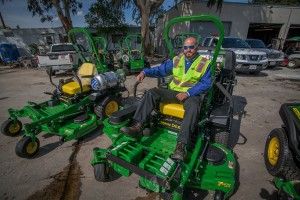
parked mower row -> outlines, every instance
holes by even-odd
[[[133,100],[128,105],[122,96],[122,92],[127,90],[124,85],[126,73],[138,71],[145,67],[149,67],[143,55],[141,50],[134,51],[131,42],[141,36],[129,36],[125,39],[126,49],[122,50],[122,68],[115,71],[109,71],[109,60],[107,56],[105,40],[99,37],[93,37],[90,33],[83,29],[72,30],[69,34],[70,39],[74,44],[78,53],[82,55],[84,62],[77,71],[73,73],[73,78],[65,80],[61,79],[57,85],[52,80],[52,67],[48,72],[50,82],[55,88],[53,92],[44,92],[50,95],[50,100],[40,103],[30,102],[20,110],[12,109],[8,110],[10,118],[1,125],[1,132],[8,136],[22,135],[21,139],[16,146],[16,154],[21,157],[30,158],[34,157],[38,152],[40,143],[37,135],[42,132],[49,134],[60,136],[63,141],[78,139],[90,133],[102,124],[104,133],[112,142],[110,148],[93,148],[91,164],[94,169],[95,179],[101,182],[111,181],[110,177],[112,170],[123,176],[127,177],[134,173],[140,176],[139,186],[148,190],[160,193],[163,199],[186,199],[185,192],[190,189],[214,191],[214,199],[228,199],[237,188],[237,160],[233,150],[228,143],[232,130],[233,112],[235,107],[232,95],[236,82],[235,78],[236,56],[232,50],[220,50],[224,37],[224,28],[222,22],[216,17],[208,15],[185,16],[172,19],[166,24],[163,34],[169,57],[174,58],[177,46],[170,37],[170,32],[175,24],[194,21],[209,22],[214,24],[218,33],[218,40],[213,50],[198,52],[204,57],[210,60],[210,68],[212,76],[212,87],[202,95],[203,102],[197,126],[191,137],[186,159],[178,160],[172,158],[183,117],[185,112],[183,104],[165,103],[158,102],[156,110],[152,113],[139,137],[133,138],[122,133],[119,129],[129,125],[140,101],[136,94],[139,81],[134,86]],[[294,191],[291,196],[297,199],[300,194],[296,192],[299,185],[299,170],[298,166],[299,152],[299,105],[297,104],[294,112],[294,104],[289,110],[293,110],[298,121],[291,125],[288,113],[284,119],[288,121],[283,129],[278,130],[268,138],[266,149],[266,162],[267,168],[271,174],[278,177],[275,181],[277,187],[286,192]],[[189,36],[197,36],[197,40],[201,41],[201,36],[194,33],[185,33],[177,38],[182,41]],[[85,50],[81,46],[84,38],[91,48],[89,56],[84,55]],[[286,165],[290,165],[293,159],[295,167],[291,173],[287,173]],[[28,117],[32,122],[23,125],[19,118]],[[159,80],[159,87],[167,87],[168,80]],[[283,153],[283,158],[278,153],[278,145]],[[285,160],[284,166],[276,167]],[[291,144],[290,148],[282,145]]]

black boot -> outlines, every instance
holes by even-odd
[[[131,137],[137,137],[140,132],[141,134],[142,128],[142,124],[137,122],[132,125],[133,126],[127,127],[123,127],[119,130],[126,135],[127,135]]]
[[[183,161],[185,159],[187,151],[186,153],[186,146],[185,144],[181,142],[177,142],[176,148],[172,156],[172,158],[176,160],[180,160]]]

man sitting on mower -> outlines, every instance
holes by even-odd
[[[137,81],[142,81],[146,76],[159,78],[160,77],[165,77],[169,75],[173,75],[173,79],[169,84],[169,89],[157,88],[153,88],[146,92],[133,117],[134,122],[131,127],[124,127],[120,130],[125,134],[134,137],[141,133],[143,124],[147,120],[153,109],[157,106],[159,102],[170,103],[183,103],[185,112],[177,142],[176,148],[172,158],[183,161],[186,154],[186,149],[191,133],[195,130],[197,123],[202,101],[201,95],[210,88],[212,84],[210,68],[209,66],[210,60],[207,59],[201,56],[197,53],[197,40],[193,37],[189,37],[184,42],[183,53],[173,58],[173,60],[169,60],[157,67],[145,69],[137,76]]]

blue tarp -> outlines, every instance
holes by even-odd
[[[5,63],[9,63],[13,62],[18,60],[17,59],[21,56],[20,55],[18,51],[17,46],[13,44],[3,43],[1,44],[0,45],[0,59],[3,60],[1,61]]]

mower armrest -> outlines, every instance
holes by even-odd
[[[133,105],[128,107],[124,109],[117,112],[115,112],[111,115],[109,119],[110,123],[114,124],[118,124],[125,121],[126,120],[130,118],[132,118],[132,117],[134,114],[136,110],[138,105],[136,104]]]

